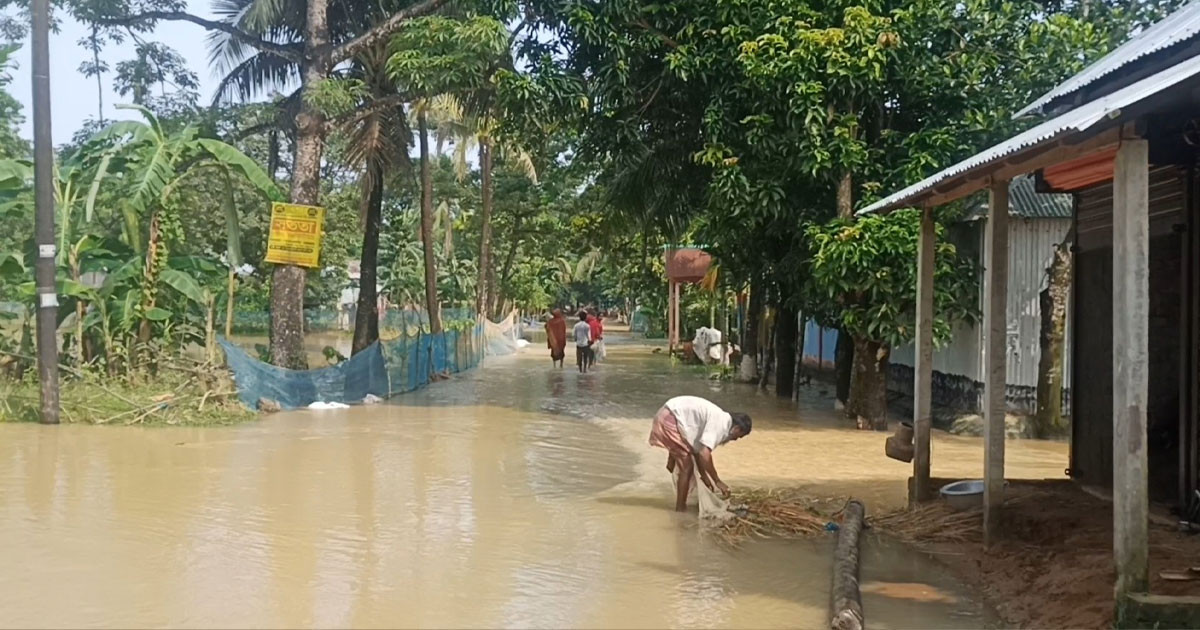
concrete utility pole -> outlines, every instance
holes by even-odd
[[[57,318],[55,219],[53,184],[54,160],[51,129],[51,110],[49,76],[49,0],[32,0],[32,74],[35,187],[35,235],[38,251],[35,272],[37,299],[36,334],[38,367],[41,390],[41,410],[40,421],[45,424],[57,424],[59,420],[59,392],[56,326]]]

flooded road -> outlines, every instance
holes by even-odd
[[[682,393],[701,394],[755,416],[755,433],[716,452],[717,465],[730,486],[784,484],[863,496],[871,509],[901,502],[909,467],[883,457],[881,434],[840,430],[816,394],[797,414],[791,404],[738,385],[712,383],[688,368],[672,368],[647,349],[612,345],[609,361],[588,375],[552,370],[540,351],[490,360],[478,369],[383,405],[336,411],[293,411],[235,427],[197,429],[0,425],[0,626],[373,627],[820,627],[826,622],[832,540],[754,542],[732,552],[700,534],[694,517],[673,514],[662,453],[644,445],[650,417],[665,398]],[[863,553],[864,606],[873,628],[964,628],[992,626],[994,621],[930,559],[868,539]],[[934,475],[977,474],[983,459],[978,440],[937,435],[934,447]],[[1065,446],[1014,442],[1009,447],[1010,475],[1061,475]]]

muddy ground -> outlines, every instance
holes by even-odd
[[[1111,628],[1114,620],[1113,589],[1115,578],[1112,555],[1112,503],[1088,493],[1070,481],[1012,481],[1005,502],[1002,540],[986,551],[982,545],[982,514],[954,512],[940,502],[906,514],[895,513],[875,519],[875,534],[899,538],[934,556],[975,589],[1009,626],[1023,628]],[[1166,595],[1200,595],[1200,581],[1168,581],[1159,574],[1165,571],[1184,571],[1200,564],[1200,534],[1186,534],[1160,522],[1151,522],[1151,593]]]

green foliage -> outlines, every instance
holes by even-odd
[[[852,223],[839,220],[811,225],[805,233],[813,248],[806,276],[805,290],[811,302],[830,305],[824,311],[831,323],[856,337],[898,346],[911,342],[915,334],[916,296],[916,262],[921,220],[919,211],[905,210],[886,215],[871,215]],[[934,337],[936,342],[949,340],[953,322],[973,320],[977,315],[978,275],[972,260],[959,255],[955,246],[942,238],[944,229],[938,224],[934,276]]]
[[[135,367],[136,354],[206,342],[205,326],[222,290],[227,268],[218,257],[224,250],[189,249],[181,215],[210,214],[224,220],[217,230],[226,245],[239,242],[241,225],[226,218],[230,198],[223,194],[209,196],[206,203],[196,203],[196,186],[216,178],[220,192],[232,190],[230,177],[255,191],[257,205],[265,207],[264,198],[281,198],[281,192],[255,162],[232,146],[200,134],[198,126],[167,124],[147,108],[136,106],[144,121],[116,121],[69,151],[57,166],[54,180],[59,250],[58,266],[61,330],[78,365],[96,365],[112,375]],[[0,196],[7,197],[6,212],[27,219],[33,212],[31,172],[24,162],[0,159]],[[0,283],[15,287],[22,301],[31,305],[34,297],[28,239],[19,247],[4,254]],[[194,177],[195,173],[217,173],[219,178]],[[88,351],[82,351],[83,338],[88,338]],[[138,336],[139,327],[152,335]]]
[[[492,17],[481,16],[462,19],[436,15],[411,20],[391,38],[392,54],[387,63],[388,72],[404,91],[415,95],[430,96],[446,92],[465,91],[479,87],[490,78],[490,70],[498,59],[508,55],[509,34],[503,23]]]

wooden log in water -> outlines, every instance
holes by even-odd
[[[864,621],[859,584],[859,536],[863,527],[865,508],[863,504],[856,500],[850,500],[844,510],[844,516],[838,535],[834,556],[831,596],[830,629],[835,630],[863,630]]]

